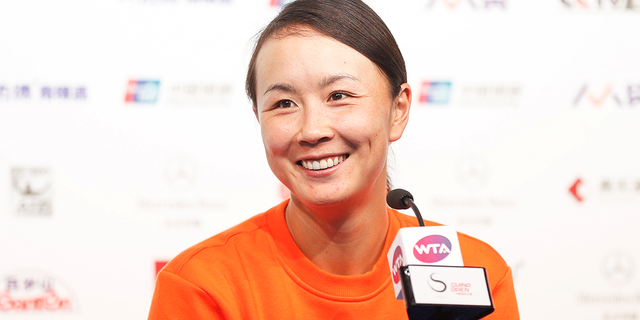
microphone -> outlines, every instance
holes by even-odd
[[[412,208],[421,227],[400,228],[387,254],[396,298],[405,302],[410,320],[438,320],[442,319],[477,320],[494,311],[485,269],[480,267],[464,267],[462,256],[456,229],[446,226],[435,226],[425,227],[422,217],[410,192],[402,189],[394,189],[387,194],[387,204],[393,209],[405,209]]]
[[[406,209],[411,207],[418,220],[420,226],[424,226],[423,218],[413,200],[411,193],[403,189],[394,189],[388,193],[386,199],[387,203],[391,208],[398,209]]]

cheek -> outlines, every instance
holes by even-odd
[[[273,155],[285,154],[289,147],[292,140],[291,134],[291,130],[287,126],[277,123],[269,121],[265,121],[261,126],[261,132],[264,146],[266,152],[268,156]]]
[[[387,145],[389,127],[387,122],[388,114],[382,110],[371,110],[371,112],[360,112],[356,114],[352,114],[348,116],[342,117],[338,123],[340,123],[339,130],[343,136],[348,140],[358,144],[368,144],[370,145],[378,143]]]

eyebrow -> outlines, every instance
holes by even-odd
[[[354,76],[349,74],[340,74],[336,75],[330,76],[323,79],[319,82],[319,86],[322,88],[326,87],[340,80],[347,79],[358,82],[360,82],[360,80]],[[265,90],[264,94],[267,94],[268,92],[276,90],[295,93],[297,91],[291,85],[283,83],[277,83],[270,86]]]
[[[339,75],[335,75],[328,77],[327,77],[320,82],[319,85],[323,88],[332,84],[340,80],[347,79],[358,82],[360,82],[360,80],[354,76],[350,74],[337,74]]]
[[[295,93],[295,89],[290,85],[286,84],[274,84],[270,86],[265,90],[264,94],[266,94],[271,91],[276,90],[287,92],[291,92]]]

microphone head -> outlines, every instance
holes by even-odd
[[[413,200],[411,193],[403,189],[395,189],[390,191],[387,195],[386,199],[387,203],[391,208],[398,209],[406,209],[411,207],[405,202],[407,198]]]

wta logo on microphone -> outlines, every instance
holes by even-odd
[[[395,249],[393,260],[393,265],[391,271],[394,284],[398,284],[400,281],[400,269],[404,264],[402,252],[402,248],[399,246]]]
[[[413,252],[415,257],[420,261],[426,263],[435,263],[441,261],[447,257],[451,252],[452,245],[450,241],[446,237],[439,235],[431,235],[423,238],[418,241],[414,246]]]
[[[402,290],[403,276],[401,268],[410,266],[429,265],[454,266],[462,266],[464,265],[461,253],[458,235],[454,228],[446,226],[431,226],[427,227],[406,227],[399,230],[387,254],[388,261],[395,294],[398,299],[403,299]],[[434,286],[438,285],[436,281],[442,279],[433,278]]]

